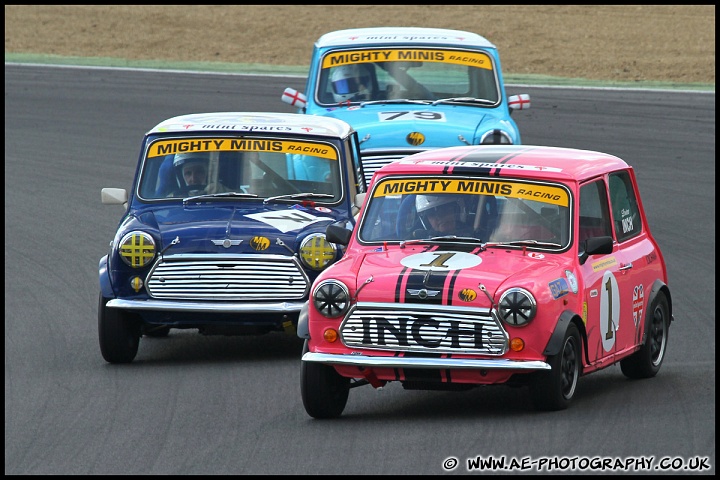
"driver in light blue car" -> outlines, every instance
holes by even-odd
[[[338,103],[363,100],[373,100],[373,88],[370,73],[363,64],[335,67],[330,76],[330,80],[334,99]]]

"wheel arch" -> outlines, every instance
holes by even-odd
[[[671,295],[669,287],[665,283],[659,279],[658,279],[653,283],[647,303],[648,307],[652,305],[656,297],[660,294],[664,294],[666,298],[668,303],[669,315],[669,324],[671,324],[674,320]],[[647,318],[646,320],[646,328],[647,326]]]
[[[560,316],[553,332],[543,352],[544,355],[549,356],[558,354],[563,346],[564,337],[568,327],[571,323],[575,324],[580,334],[583,352],[583,356],[585,359],[585,365],[590,364],[587,355],[588,348],[587,343],[587,333],[583,322],[581,316],[570,310],[564,310]]]
[[[309,300],[303,304],[303,305],[299,313],[298,318],[296,330],[298,337],[308,340],[310,339],[308,320],[309,314],[308,315],[309,307]]]
[[[668,331],[674,319],[672,312],[672,301],[669,287],[664,282],[659,279],[656,279],[652,286],[647,303],[647,307],[644,322],[643,332],[641,340],[641,343],[645,341],[652,317],[653,314],[650,308],[653,306],[656,299],[659,295],[664,295],[667,301],[668,307],[668,313],[669,317],[667,327]]]
[[[108,270],[108,255],[105,255],[100,259],[98,268],[99,274],[99,279],[100,291],[103,297],[108,298],[115,298],[115,294],[113,289],[112,284]]]

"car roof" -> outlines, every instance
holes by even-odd
[[[480,35],[467,31],[433,28],[407,27],[373,27],[371,28],[360,28],[340,30],[327,33],[321,36],[316,43],[316,47],[321,48],[327,47],[361,45],[388,45],[393,44],[410,45],[414,44],[421,45],[446,45],[476,47],[495,49],[495,45]]]
[[[252,132],[261,133],[290,133],[294,135],[305,136],[323,135],[344,138],[351,134],[355,130],[346,122],[335,118],[291,113],[243,112],[217,112],[213,113],[199,113],[177,116],[163,121],[151,129],[147,134],[198,131]]]
[[[542,180],[573,181],[583,181],[611,171],[631,168],[624,160],[609,154],[587,150],[568,148],[530,145],[476,145],[444,148],[429,150],[411,155],[383,166],[377,173],[398,175],[413,174],[481,174],[500,177],[508,176]]]

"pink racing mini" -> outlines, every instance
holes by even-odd
[[[580,377],[619,362],[623,374],[632,379],[654,377],[662,365],[673,315],[665,262],[646,220],[633,169],[622,159],[600,152],[540,146],[489,145],[443,148],[415,154],[382,167],[375,174],[368,192],[356,200],[363,208],[352,232],[343,221],[327,227],[327,241],[348,246],[342,259],[321,273],[313,283],[310,298],[300,315],[297,334],[306,341],[302,357],[301,394],[306,412],[314,418],[339,417],[345,408],[351,388],[368,384],[375,388],[399,381],[405,389],[452,390],[499,384],[527,386],[537,410],[565,410],[574,398]]]

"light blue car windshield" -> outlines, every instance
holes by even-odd
[[[406,99],[431,101],[449,98],[469,98],[482,100],[481,106],[497,106],[501,97],[493,60],[490,55],[480,51],[414,47],[404,49],[400,48],[330,51],[323,57],[316,92],[316,101],[320,104],[329,104]]]

